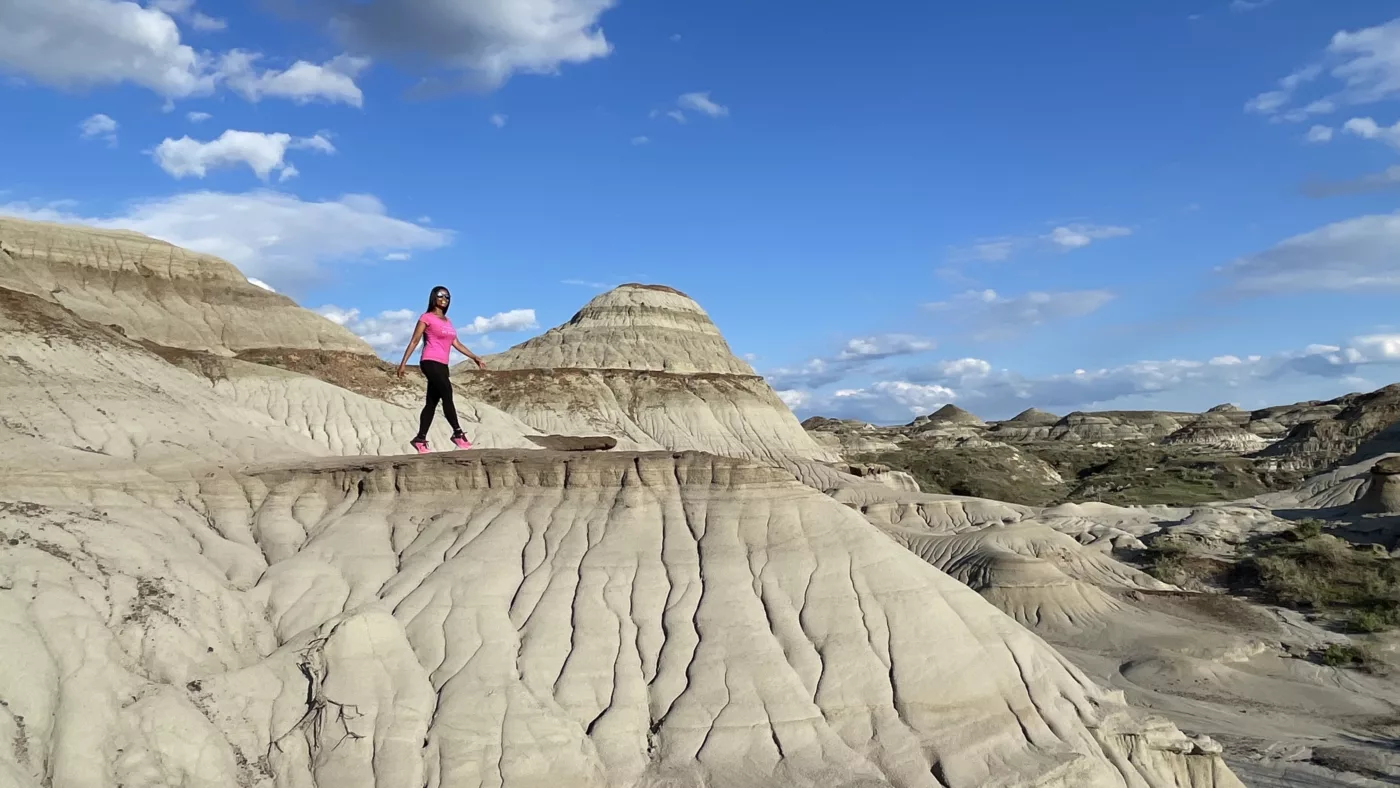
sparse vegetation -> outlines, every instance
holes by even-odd
[[[1122,505],[1193,505],[1213,501],[1238,499],[1292,486],[1301,479],[1301,473],[1280,471],[1251,459],[1202,451],[1195,447],[1126,442],[1110,448],[1057,441],[1030,441],[1010,446],[965,448],[913,439],[896,451],[853,457],[854,461],[882,463],[913,474],[925,491],[972,495],[1028,505],[1052,505],[1065,502],[1099,501]],[[1063,480],[1057,483],[1044,471],[1052,468]]]
[[[1377,632],[1400,627],[1400,562],[1366,547],[1356,548],[1333,536],[1323,533],[1323,523],[1313,520],[1301,522],[1283,538],[1272,540],[1260,546],[1256,554],[1239,562],[1235,579],[1238,585],[1257,587],[1268,601],[1313,612],[1332,618],[1353,632]]]
[[[1230,569],[1229,561],[1210,555],[1197,543],[1188,539],[1167,537],[1155,540],[1140,554],[1139,559],[1145,571],[1157,579],[1190,590],[1223,582]]]

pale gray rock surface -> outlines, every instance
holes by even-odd
[[[841,455],[815,442],[769,385],[745,362],[734,355],[709,317],[695,301],[667,286],[634,284],[620,286],[594,298],[568,322],[499,354],[486,357],[486,372],[467,362],[454,367],[454,384],[468,396],[491,404],[542,432],[566,435],[606,434],[617,438],[621,449],[695,450],[780,464],[812,460],[836,463]]]
[[[119,328],[128,337],[168,347],[231,355],[250,349],[271,348],[323,349],[373,355],[372,349],[350,331],[298,305],[289,298],[251,284],[233,265],[216,257],[195,253],[134,232],[101,230],[0,216],[0,288],[33,295],[61,306],[88,321]]]
[[[1118,575],[1099,553],[1075,555],[1074,541],[1030,528],[976,539],[977,527],[1032,518],[1036,510],[953,496],[929,496],[823,464],[792,416],[776,418],[761,389],[710,403],[742,374],[657,372],[710,388],[602,381],[563,393],[637,400],[596,411],[634,423],[634,442],[701,438],[751,458],[673,451],[627,452],[614,432],[617,450],[556,453],[536,447],[542,430],[463,391],[457,403],[480,450],[424,456],[398,454],[416,426],[416,407],[360,369],[361,394],[297,372],[231,358],[227,341],[175,352],[148,337],[144,344],[43,297],[6,289],[0,330],[0,618],[0,742],[0,781],[19,788],[504,786],[918,786],[928,788],[1237,788],[1215,742],[1133,709],[984,597],[903,546],[871,518],[963,538],[961,566],[976,566],[978,550],[1037,560],[1090,581]],[[995,566],[984,593],[1022,575]],[[287,344],[316,347],[306,333],[287,332]]]

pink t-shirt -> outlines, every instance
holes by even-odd
[[[448,364],[453,341],[457,338],[456,331],[451,322],[444,316],[438,316],[430,312],[426,312],[419,318],[419,322],[425,324],[424,341],[421,359],[440,362],[444,364]]]

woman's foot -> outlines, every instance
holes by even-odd
[[[423,438],[416,438],[411,441],[411,445],[417,452],[421,454],[429,452],[429,446],[427,440]]]
[[[458,449],[467,450],[473,448],[471,443],[462,432],[456,432],[451,437],[451,441]]]

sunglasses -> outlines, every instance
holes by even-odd
[[[435,296],[436,299],[441,300],[446,300],[450,301],[451,299],[450,295],[444,293],[440,293]]]

